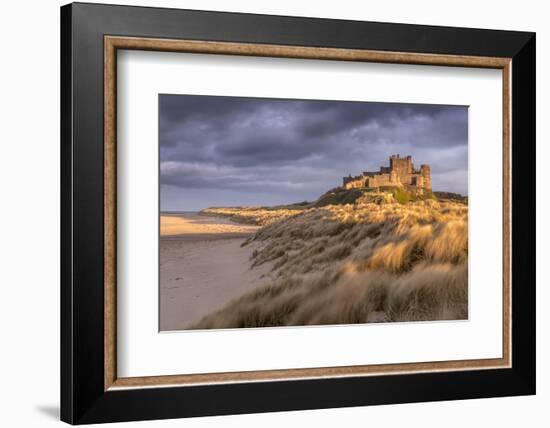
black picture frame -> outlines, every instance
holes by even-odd
[[[73,424],[78,424],[309,409],[535,394],[535,100],[535,33],[306,18],[75,3],[61,7],[61,420]],[[504,57],[512,59],[512,248],[512,368],[442,372],[244,383],[104,391],[104,241],[104,160],[103,139],[104,35],[358,49],[435,54]]]

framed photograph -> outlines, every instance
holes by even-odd
[[[76,424],[535,394],[535,41],[534,33],[75,3],[61,7],[61,261],[61,420]]]

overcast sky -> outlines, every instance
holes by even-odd
[[[159,95],[160,127],[160,186],[162,211],[195,211],[211,206],[270,205],[314,200],[328,190],[341,184],[343,175],[357,175],[366,170],[378,170],[380,166],[388,166],[390,154],[411,155],[416,168],[425,163],[431,165],[433,190],[457,192],[467,196],[467,165],[468,107],[457,106],[276,99],[184,95]]]

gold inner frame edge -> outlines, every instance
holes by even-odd
[[[511,150],[511,58],[433,54],[279,45],[168,39],[110,36],[104,36],[104,390],[152,387],[271,381],[323,378],[356,377],[360,376],[505,368],[511,367],[511,268],[511,181],[512,177]],[[501,358],[411,363],[367,365],[214,373],[117,378],[116,348],[117,336],[116,311],[116,182],[116,97],[117,79],[116,66],[118,49],[270,57],[426,65],[485,68],[501,69],[503,85],[503,284],[503,350]]]

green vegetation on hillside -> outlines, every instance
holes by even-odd
[[[416,195],[403,187],[383,187],[379,189],[365,188],[346,189],[342,188],[332,189],[320,197],[312,206],[317,207],[321,207],[329,205],[336,205],[353,204],[359,202],[371,202],[375,199],[382,201],[389,202],[387,197],[375,198],[384,194],[391,195],[395,201],[401,204],[405,204],[411,202],[426,200],[430,199],[437,200],[433,192],[426,192],[421,195]]]
[[[461,202],[466,203],[468,202],[468,197],[457,193],[448,192],[437,191],[433,192],[434,196],[440,200],[445,200]]]
[[[329,191],[323,195],[315,202],[312,205],[316,207],[321,207],[329,205],[335,205],[354,204],[358,198],[363,195],[364,191],[360,189],[349,189],[337,188]]]

